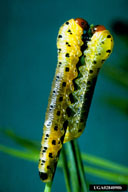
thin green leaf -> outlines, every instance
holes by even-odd
[[[52,182],[48,182],[50,183],[46,183],[45,186],[44,192],[51,192]]]
[[[85,172],[94,176],[104,179],[106,179],[106,180],[118,183],[128,184],[128,175],[126,176],[127,175],[123,175],[107,171],[95,168],[88,166],[84,166],[84,168]]]
[[[24,151],[18,150],[8,147],[1,145],[0,146],[0,151],[12,156],[13,156],[23,159],[36,162],[38,161],[39,155],[38,153],[34,154],[34,153],[28,151]]]
[[[69,170],[71,176],[71,180],[73,192],[77,192],[80,191],[79,178],[78,177],[76,165],[74,156],[72,148],[71,142],[67,142],[66,145],[66,147],[69,159],[69,163],[68,166],[70,163]]]
[[[61,157],[60,155],[61,159],[60,157],[62,163],[61,167],[62,165],[63,168],[65,179],[66,184],[67,192],[71,192],[70,183],[70,177],[68,168],[66,156],[64,146],[63,147],[61,151]]]
[[[0,132],[4,134],[6,136],[7,136],[12,140],[21,146],[27,149],[34,151],[39,151],[40,145],[39,147],[39,142],[30,140],[17,135],[18,134],[15,134],[12,130],[8,129],[4,129],[0,128]]]
[[[104,168],[105,168],[116,171],[121,173],[126,174],[128,175],[128,167],[126,167],[122,165],[116,163],[102,158],[99,158],[95,156],[88,154],[86,154],[82,153],[82,159],[89,163],[93,164],[91,165],[96,165],[101,167]]]
[[[78,170],[78,172],[80,176],[81,185],[84,192],[87,192],[87,186],[85,177],[84,168],[82,163],[81,156],[78,145],[77,140],[73,140],[72,142],[74,146],[74,150],[75,154],[74,152],[76,159],[79,172]]]

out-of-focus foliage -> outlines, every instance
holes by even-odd
[[[104,97],[106,102],[110,105],[118,109],[118,110],[126,115],[128,115],[128,78],[128,57],[125,52],[118,60],[118,62],[117,64],[113,66],[112,64],[108,65],[105,66],[103,71],[105,75],[115,83],[120,86],[120,87],[125,89],[127,93],[127,97],[125,98],[124,98],[121,96],[112,96],[108,95]],[[123,46],[128,47],[128,23],[121,21],[116,21],[112,24],[112,28],[113,32],[117,35],[118,39],[119,37],[122,41]]]
[[[82,153],[82,160],[84,164],[84,168],[85,172],[96,177],[117,183],[121,183],[128,184],[128,167],[106,160],[102,158],[97,157],[89,154]],[[7,146],[0,145],[0,151],[9,155],[14,156],[18,158],[24,159],[29,161],[38,162],[39,156],[39,145],[40,145],[38,141],[34,141],[29,139],[25,139],[20,136],[19,136],[10,130],[6,129],[5,131],[2,129],[0,129],[4,136],[8,137],[15,142],[19,144],[19,145],[23,147],[23,150],[19,150],[11,148]],[[58,167],[61,168],[63,167],[62,154],[58,164]],[[35,146],[35,142],[36,143],[36,147],[32,147]],[[71,165],[68,166],[70,166],[70,170],[71,169]],[[69,161],[69,164],[70,164],[71,161]],[[32,145],[28,145],[31,143]]]

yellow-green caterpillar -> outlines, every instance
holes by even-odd
[[[98,72],[103,62],[107,59],[109,55],[113,45],[113,41],[112,37],[109,32],[102,26],[96,26],[91,29],[90,38],[89,37],[89,31],[90,29],[88,24],[85,20],[77,18],[76,20],[72,19],[68,21],[60,28],[57,40],[58,56],[58,62],[56,71],[51,90],[44,124],[40,155],[39,166],[39,171],[40,177],[44,182],[48,182],[52,180],[54,174],[60,151],[62,147],[63,143],[71,140],[80,136],[84,129],[91,100]],[[83,57],[84,62],[80,62]]]

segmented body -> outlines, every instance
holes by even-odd
[[[84,29],[88,28],[87,22],[82,19],[72,19],[68,21],[60,28],[57,40],[58,56],[58,61],[57,68],[55,74],[49,99],[48,104],[43,131],[43,135],[41,145],[40,157],[39,164],[39,169],[40,177],[44,182],[48,182],[52,180],[54,174],[60,151],[64,141],[64,143],[80,136],[84,130],[92,97],[96,81],[97,75],[103,63],[109,56],[113,46],[113,41],[112,37],[109,32],[102,26],[97,27],[93,33],[91,38],[89,39],[87,34],[85,39],[82,40],[83,34]],[[79,61],[83,58],[83,62]]]
[[[69,94],[74,90],[73,81],[77,76],[76,64],[77,64],[82,53],[80,49],[83,43],[81,37],[83,33],[83,29],[76,23],[74,19],[72,19],[67,22],[60,28],[57,41],[58,55],[58,62],[56,71],[52,86],[52,88],[49,99],[43,130],[43,135],[41,145],[40,157],[39,164],[39,168],[40,178],[45,182],[51,181],[53,177],[60,150],[62,146],[65,134],[68,124],[68,120],[67,116],[68,108],[69,102],[70,104]]]
[[[109,31],[104,28],[101,29],[101,26],[99,26],[98,29],[88,41],[87,39],[87,47],[83,53],[84,57],[84,61],[82,65],[82,63],[78,63],[77,68],[78,72],[78,76],[75,80],[74,82],[77,86],[77,87],[73,93],[72,91],[72,95],[74,99],[74,100],[70,106],[69,104],[69,108],[73,111],[71,118],[70,117],[68,121],[69,121],[67,130],[65,135],[64,142],[66,142],[79,137],[82,133],[85,127],[86,122],[88,115],[89,110],[96,81],[99,70],[104,62],[109,56],[112,51],[113,45],[113,39]]]

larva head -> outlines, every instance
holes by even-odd
[[[95,49],[95,56],[94,60],[97,61],[99,62],[97,63],[102,63],[108,58],[112,51],[113,47],[113,38],[109,31],[107,30],[106,29],[104,26],[100,25],[97,25],[92,28],[92,32],[93,34],[91,38],[92,45]]]
[[[85,20],[81,18],[76,18],[75,21],[83,30],[88,30],[89,26],[88,22]]]

